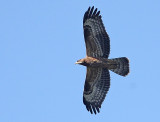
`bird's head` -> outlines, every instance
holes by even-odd
[[[78,60],[75,64],[80,64],[81,65],[88,66],[88,63],[84,60],[86,59],[82,59]]]

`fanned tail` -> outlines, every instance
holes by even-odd
[[[109,59],[113,61],[117,64],[117,67],[114,69],[109,69],[112,71],[122,76],[126,76],[129,72],[129,60],[125,57],[121,57],[119,58]]]

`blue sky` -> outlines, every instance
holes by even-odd
[[[142,121],[149,122],[160,122],[160,80],[159,76],[160,72],[159,68],[160,56],[159,57],[160,49],[160,0],[144,0],[98,1],[100,0],[88,1],[84,0],[78,1],[72,0],[68,1],[62,0],[57,1],[47,0],[34,0],[22,1],[18,0],[12,1],[10,0],[0,1],[0,122],[85,122],[89,121],[96,122],[138,122]],[[85,57],[85,46],[83,34],[82,21],[84,13],[92,4],[101,11],[103,21],[111,40],[111,49],[110,58],[127,56],[130,60],[130,74],[125,78],[111,72],[111,86],[106,98],[102,106],[100,114],[92,115],[87,111],[82,101],[82,97],[86,72],[86,67],[73,64],[79,59]]]

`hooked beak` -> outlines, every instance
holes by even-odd
[[[83,62],[77,62],[74,64],[81,64]]]

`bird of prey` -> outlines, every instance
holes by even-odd
[[[108,35],[103,24],[101,14],[100,16],[100,11],[96,10],[98,8],[94,9],[94,5],[92,8],[90,6],[84,15],[83,22],[84,35],[86,48],[86,57],[77,61],[76,64],[79,64],[87,67],[86,79],[85,82],[83,96],[83,102],[86,106],[86,109],[91,112],[92,115],[93,111],[95,114],[100,112],[101,105],[104,100],[107,93],[110,87],[110,77],[109,70],[110,70],[118,74],[118,75],[125,76],[129,73],[129,60],[125,57],[116,58],[112,59],[108,59],[110,51],[110,40]]]

